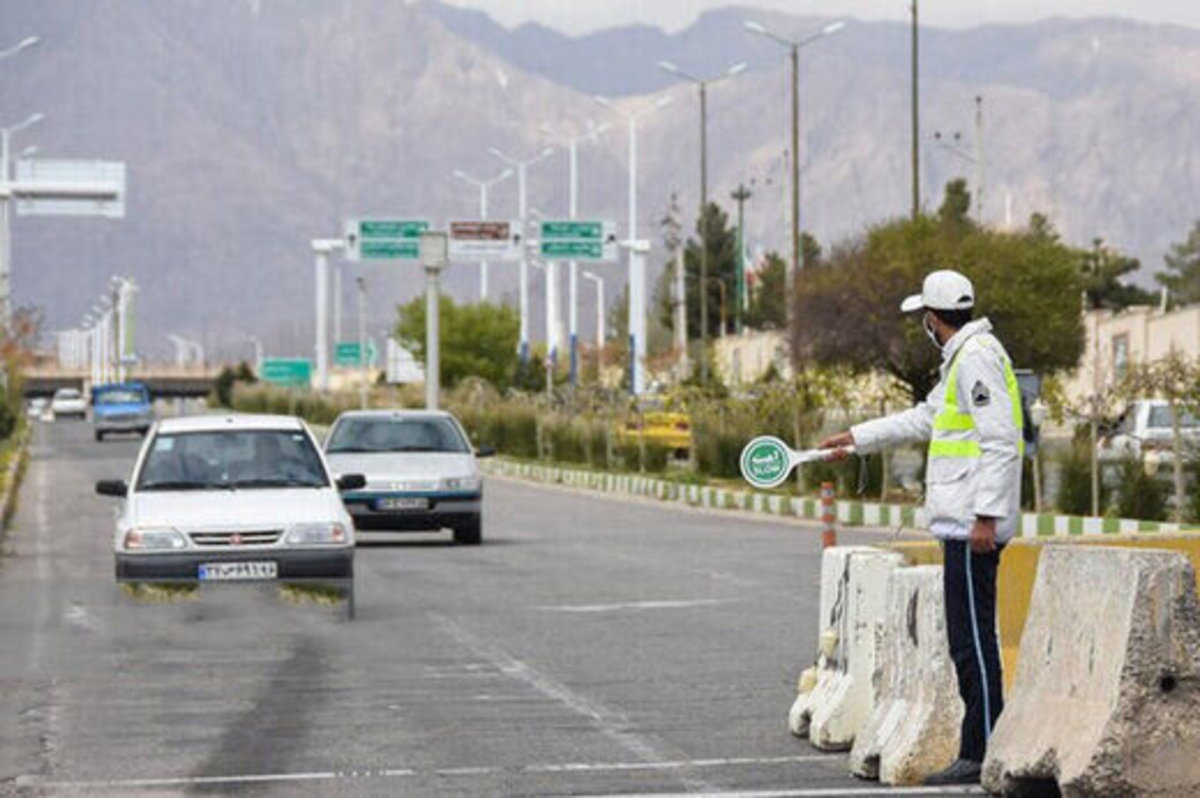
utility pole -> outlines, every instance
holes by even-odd
[[[743,310],[746,298],[745,289],[745,270],[744,203],[752,197],[752,192],[743,184],[739,184],[738,188],[730,196],[737,202],[738,212],[736,274],[734,325],[736,334],[741,335],[743,327]]]
[[[983,98],[978,94],[975,98],[976,110],[975,116],[976,172],[976,206],[978,222],[982,226],[984,222],[984,157]]]
[[[368,407],[368,394],[369,388],[366,325],[366,288],[365,279],[361,276],[356,278],[358,298],[358,326],[360,373],[360,407],[365,411]]]
[[[914,221],[920,216],[920,160],[919,156],[920,138],[919,109],[919,21],[918,0],[911,0],[911,126],[912,196],[912,205],[911,214]]]

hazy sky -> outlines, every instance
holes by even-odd
[[[844,15],[865,19],[907,19],[909,0],[447,0],[453,4],[483,9],[504,25],[512,26],[531,20],[572,33],[637,22],[673,29],[687,26],[702,10],[734,4],[783,10],[799,14]],[[1020,22],[1052,16],[1121,16],[1156,22],[1168,22],[1200,27],[1200,0],[920,0],[921,17],[930,24],[951,27],[969,26],[993,22]]]

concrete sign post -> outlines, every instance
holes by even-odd
[[[448,264],[449,256],[448,246],[449,242],[448,234],[443,231],[424,231],[420,239],[420,259],[426,273],[426,301],[426,410],[439,410],[440,369],[439,278],[440,271]]]

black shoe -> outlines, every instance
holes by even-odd
[[[980,783],[981,773],[981,763],[964,759],[958,759],[950,766],[944,770],[931,775],[925,779],[924,785],[929,786],[954,785],[972,785]]]

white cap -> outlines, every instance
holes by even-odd
[[[938,270],[927,275],[923,283],[922,293],[909,296],[901,303],[901,311],[907,313],[927,308],[937,310],[958,310],[972,308],[974,304],[974,292],[972,284],[964,275],[952,270]]]

